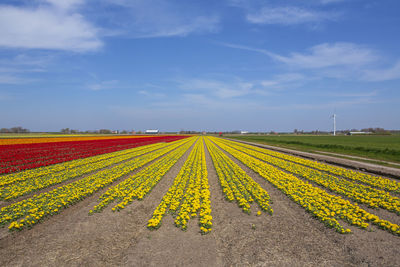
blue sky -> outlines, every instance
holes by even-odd
[[[191,130],[246,130],[253,131],[332,130],[331,115],[336,112],[338,129],[377,127],[400,129],[400,2],[396,0],[311,0],[257,1],[223,0],[219,1],[95,0],[7,0],[0,3],[0,127],[22,126],[35,131],[56,131],[66,127],[83,130],[92,130],[101,128],[142,130],[154,127],[162,131]]]

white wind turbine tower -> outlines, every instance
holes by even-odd
[[[336,133],[336,115],[335,112],[332,116],[333,120],[333,134],[335,137]]]

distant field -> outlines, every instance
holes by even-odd
[[[0,139],[5,138],[41,138],[60,137],[77,137],[104,136],[123,136],[125,135],[111,134],[70,134],[50,133],[0,133]]]
[[[365,157],[372,159],[382,160],[396,162],[400,162],[400,135],[381,135],[359,136],[318,136],[284,135],[266,136],[248,135],[244,136],[232,135],[227,137],[240,140],[255,142],[307,151],[323,151],[351,155]]]

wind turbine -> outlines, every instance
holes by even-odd
[[[331,116],[333,119],[333,134],[335,137],[336,133],[336,114],[335,113]]]

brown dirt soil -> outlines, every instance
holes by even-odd
[[[150,231],[146,228],[147,221],[176,176],[188,155],[189,150],[168,173],[144,200],[136,201],[120,212],[111,213],[111,207],[106,208],[103,212],[89,216],[88,212],[97,202],[98,197],[103,193],[105,189],[37,225],[31,229],[4,235],[0,240],[0,266],[229,266],[268,266],[395,266],[400,264],[400,238],[378,229],[371,232],[352,227],[353,234],[341,235],[324,226],[264,179],[246,167],[234,160],[270,194],[274,211],[273,216],[264,213],[260,216],[254,215],[259,209],[254,203],[251,216],[243,213],[236,203],[229,203],[224,198],[209,153],[205,152],[210,184],[213,225],[212,232],[204,236],[199,233],[198,218],[191,218],[187,232],[174,227],[172,216],[168,215],[164,218],[162,226],[158,230]]]

